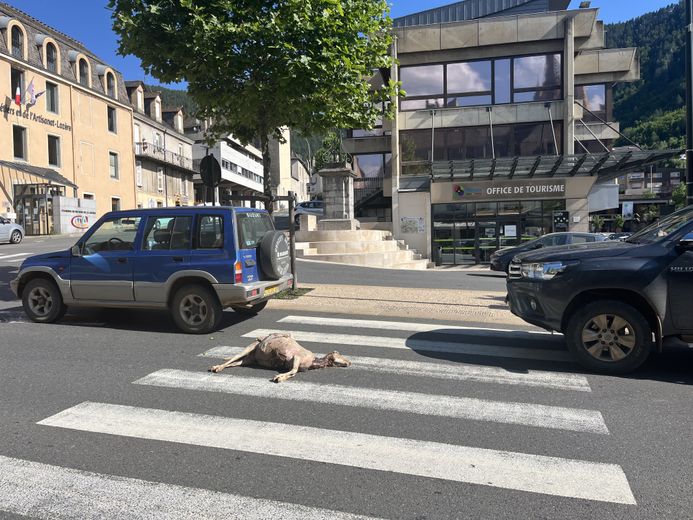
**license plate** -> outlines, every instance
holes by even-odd
[[[274,287],[269,287],[264,290],[264,296],[268,296],[274,294],[278,292],[279,286],[272,286]]]

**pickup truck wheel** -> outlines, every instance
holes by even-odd
[[[201,285],[192,284],[184,286],[176,291],[171,304],[171,311],[173,319],[180,330],[190,334],[205,334],[218,328],[222,318],[222,307],[217,298],[209,289]]]
[[[646,361],[652,349],[652,331],[646,318],[635,308],[622,302],[605,300],[588,304],[579,309],[570,319],[566,331],[566,338],[569,350],[574,354],[581,365],[593,371],[615,374],[622,374],[634,371]]]
[[[61,319],[64,315],[67,309],[63,302],[62,296],[59,289],[52,281],[42,278],[38,278],[30,281],[22,291],[22,301],[24,309],[28,317],[33,321],[39,323],[52,323]]]
[[[244,305],[234,305],[230,307],[236,312],[243,315],[254,315],[258,313],[264,309],[268,303],[268,299],[264,301],[253,305],[242,306]]]

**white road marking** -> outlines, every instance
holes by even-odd
[[[0,260],[4,260],[17,257],[21,257],[28,256],[33,254],[35,253],[17,253],[19,254],[4,255],[0,256]]]
[[[484,335],[490,335],[487,333],[510,333],[514,336],[537,335],[552,336],[552,332],[493,328],[458,326],[443,324],[385,321],[307,316],[297,316],[289,315],[277,321],[282,323],[342,327],[350,327],[364,329],[372,329],[406,331],[413,332],[434,332],[444,334],[456,334],[462,331],[469,331]],[[560,339],[561,334],[555,336]]]
[[[251,338],[263,337],[269,334],[278,332],[291,333],[292,337],[298,341],[302,341],[326,344],[378,347],[422,351],[465,354],[498,357],[568,362],[575,362],[568,352],[545,349],[536,349],[450,342],[443,342],[428,340],[357,335],[335,334],[273,329],[257,329],[241,336]]]
[[[174,369],[162,369],[137,380],[134,384],[269,398],[384,410],[423,415],[435,416],[582,432],[597,434],[609,434],[601,413],[595,410],[579,409],[527,403],[494,401],[474,398],[429,394],[297,381],[276,385],[264,378],[194,372]]]
[[[624,472],[618,465],[470,447],[310,427],[100,403],[85,402],[40,421],[41,425],[130,437],[226,449],[361,468],[552,495],[626,504],[636,503]]]
[[[316,520],[355,520],[368,518],[339,512],[194,488],[90,472],[0,456],[0,511],[37,518],[53,520],[58,519],[94,520],[101,519],[132,520],[160,518],[174,519],[204,518],[209,519],[264,520],[270,518],[293,520],[311,519]]]
[[[499,367],[462,364],[431,363],[380,358],[352,356],[348,359],[353,362],[349,370],[363,370],[374,372],[452,380],[551,388],[561,390],[591,392],[589,382],[585,376],[574,374],[533,370],[519,371],[512,371]],[[200,356],[215,358],[229,358],[243,351],[244,347],[232,347],[220,346],[207,351]],[[316,353],[318,357],[325,353]]]

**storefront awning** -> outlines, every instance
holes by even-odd
[[[38,167],[22,163],[5,161],[0,160],[0,166],[10,168],[43,178],[52,184],[56,184],[78,189],[78,186],[73,183],[56,171],[51,169]]]
[[[490,159],[476,159],[457,161],[436,161],[432,163],[431,182],[442,181],[477,180],[481,181],[498,180],[565,177],[586,176],[598,176],[600,180],[610,180],[661,161],[681,156],[683,150],[620,150],[607,153],[549,156],[537,156]]]

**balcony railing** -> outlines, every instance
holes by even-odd
[[[135,154],[139,156],[144,156],[168,164],[186,169],[186,170],[195,171],[193,167],[193,160],[171,151],[165,149],[148,142],[139,142],[135,144]]]
[[[358,204],[383,190],[383,177],[367,177],[365,178],[357,178],[353,180],[354,196],[354,200],[355,204]]]

